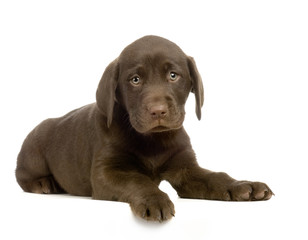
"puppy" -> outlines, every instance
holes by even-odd
[[[96,94],[96,102],[72,111],[62,117],[48,119],[39,124],[26,138],[18,156],[16,172],[17,181],[24,191],[36,193],[67,193],[80,196],[91,196],[96,199],[128,202],[134,214],[147,220],[162,221],[170,219],[175,213],[174,206],[167,194],[157,188],[162,180],[167,180],[182,198],[190,198],[235,201],[268,200],[273,194],[267,185],[260,182],[238,181],[221,172],[213,172],[199,167],[188,136],[183,127],[185,113],[184,106],[190,92],[195,93],[196,111],[197,118],[201,120],[201,108],[203,104],[203,85],[194,60],[188,56],[175,44],[163,38],[155,36],[146,36],[132,43],[123,50],[119,57],[109,64],[100,80]]]

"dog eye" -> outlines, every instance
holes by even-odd
[[[176,73],[172,72],[171,72],[169,76],[170,80],[172,81],[176,81],[178,79],[178,75]]]
[[[137,76],[136,76],[132,78],[130,82],[134,85],[139,85],[141,82],[140,78]]]

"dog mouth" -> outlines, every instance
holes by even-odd
[[[135,130],[143,134],[147,134],[156,133],[165,132],[178,129],[182,127],[182,121],[172,122],[163,121],[159,120],[161,121],[156,121],[146,124],[135,124],[132,126],[136,129]]]
[[[160,126],[162,125],[158,126],[157,126],[149,130],[151,131],[148,132],[154,132],[152,133],[159,132],[170,131],[171,129],[171,128],[164,126]]]
[[[143,117],[138,117],[138,115],[136,114],[130,114],[130,122],[133,128],[138,132],[142,134],[147,134],[165,132],[180,129],[183,125],[184,118],[185,114],[185,112],[181,112],[165,118],[153,119],[151,119]]]

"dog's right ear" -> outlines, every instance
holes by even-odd
[[[98,86],[96,94],[96,102],[99,110],[103,115],[107,117],[107,127],[111,127],[110,126],[112,122],[114,105],[116,98],[115,94],[118,82],[119,69],[118,64],[118,59],[116,59],[108,65],[103,74]]]

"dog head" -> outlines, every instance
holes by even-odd
[[[111,125],[113,117],[113,113],[115,104],[120,104],[125,110],[129,116],[130,123],[135,130],[141,133],[161,132],[181,128],[183,123],[185,114],[184,106],[190,92],[195,93],[196,107],[196,114],[199,120],[201,119],[201,108],[203,104],[203,88],[202,81],[193,58],[188,56],[175,44],[163,38],[154,36],[146,36],[134,42],[125,48],[117,59],[108,65],[101,79],[96,93],[97,105],[101,113],[107,117],[107,127]]]

